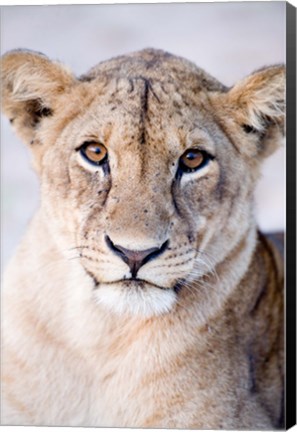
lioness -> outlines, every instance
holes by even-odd
[[[268,429],[281,427],[283,419],[283,283],[282,260],[272,241],[257,231],[253,210],[253,194],[262,160],[274,151],[282,137],[284,126],[284,66],[271,66],[258,71],[228,89],[205,72],[187,61],[162,51],[149,49],[101,63],[78,80],[64,67],[41,54],[22,50],[8,52],[2,59],[3,109],[18,133],[31,149],[35,167],[41,179],[41,200],[40,207],[7,270],[3,297],[2,424],[218,429]]]

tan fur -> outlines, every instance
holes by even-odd
[[[269,429],[282,426],[283,358],[282,320],[283,288],[282,260],[273,242],[257,232],[253,211],[253,193],[263,158],[275,149],[280,140],[284,122],[284,68],[280,66],[262,69],[229,89],[189,62],[161,51],[146,50],[99,64],[79,80],[62,66],[37,53],[22,51],[10,51],[2,59],[3,110],[32,151],[35,167],[41,178],[41,205],[7,270],[3,295],[2,406],[2,423],[6,424],[217,429]],[[136,251],[159,247],[169,241],[165,251],[141,267],[136,276],[143,282],[131,282],[128,265],[107,246],[106,234],[117,244]],[[107,147],[110,173],[90,167],[77,150],[84,142],[93,139]],[[196,172],[176,177],[179,159],[186,149],[198,147],[214,156],[205,167]]]

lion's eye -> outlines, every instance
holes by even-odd
[[[203,167],[209,161],[210,157],[206,152],[201,150],[195,149],[188,149],[180,158],[179,163],[179,167],[182,171],[187,173],[195,171],[198,169]]]
[[[101,143],[93,142],[89,141],[91,142],[86,142],[78,149],[83,157],[89,162],[95,165],[100,165],[106,161],[107,159],[107,151],[106,147],[102,144]]]

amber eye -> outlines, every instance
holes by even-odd
[[[211,157],[204,151],[197,149],[189,149],[182,155],[179,161],[179,169],[187,173],[195,171],[198,169],[203,167],[208,162]]]
[[[107,159],[107,151],[106,147],[102,144],[97,142],[89,141],[90,142],[86,142],[78,149],[84,158],[89,162],[95,165],[100,165],[106,161]]]

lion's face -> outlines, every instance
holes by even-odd
[[[252,194],[258,171],[260,132],[255,128],[248,130],[247,122],[237,118],[238,112],[230,107],[230,93],[219,87],[210,91],[211,78],[203,87],[203,81],[194,92],[191,78],[191,85],[175,71],[176,76],[165,61],[163,69],[158,63],[159,72],[127,75],[111,71],[103,80],[99,77],[70,83],[68,92],[57,95],[51,107],[54,115],[47,115],[35,131],[34,140],[44,148],[38,156],[42,187],[42,208],[57,243],[65,255],[74,257],[93,281],[93,295],[95,300],[114,310],[152,316],[170,311],[178,300],[179,290],[213,270],[247,233],[252,222]],[[189,66],[173,58],[185,72]],[[197,81],[200,73],[197,69]]]
[[[237,232],[248,229],[250,206],[251,175],[242,158],[211,117],[211,106],[203,92],[195,102],[189,98],[184,100],[176,90],[167,91],[157,83],[151,82],[146,95],[146,111],[143,106],[146,81],[139,79],[133,80],[131,90],[131,80],[122,79],[118,86],[114,79],[76,118],[68,124],[43,159],[47,161],[43,175],[44,191],[43,195],[49,217],[57,222],[69,239],[69,245],[73,245],[81,264],[94,281],[94,293],[97,300],[119,310],[130,310],[147,314],[164,312],[173,306],[181,283],[189,283],[211,269],[227,252],[238,238]]]

